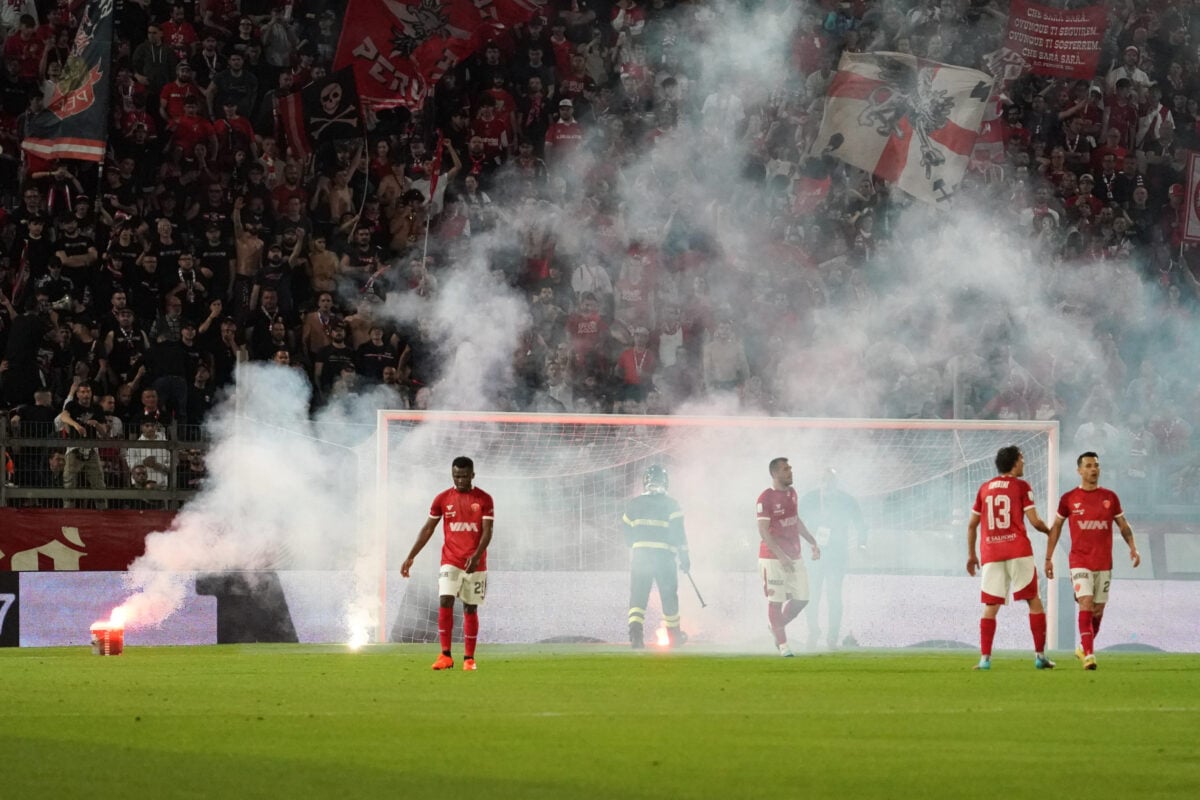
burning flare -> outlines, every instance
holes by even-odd
[[[656,642],[657,646],[665,648],[669,646],[670,642],[669,635],[666,627],[663,625],[656,630]]]

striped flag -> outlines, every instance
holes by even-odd
[[[88,0],[69,54],[62,70],[61,76],[46,99],[46,108],[29,122],[22,145],[29,154],[47,160],[62,158],[98,162],[104,159],[107,142],[109,93],[113,32],[113,0]]]
[[[844,53],[828,92],[820,131],[812,155],[829,155],[874,174],[917,198],[930,203],[944,203],[952,197],[969,162],[993,83],[992,77],[975,70],[938,63],[902,53]]]

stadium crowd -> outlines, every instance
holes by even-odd
[[[0,84],[0,406],[22,435],[186,437],[200,425],[241,361],[271,361],[301,371],[313,386],[314,406],[382,384],[397,407],[439,408],[438,374],[448,359],[427,308],[456,269],[485,253],[491,279],[528,297],[529,320],[510,367],[494,384],[495,409],[668,414],[690,400],[723,394],[749,413],[1062,420],[1066,442],[1120,458],[1124,481],[1147,480],[1151,458],[1188,453],[1195,423],[1195,376],[1176,375],[1147,342],[1162,334],[1187,337],[1197,288],[1180,231],[1187,154],[1200,141],[1200,6],[1191,1],[1111,0],[1101,68],[1090,82],[1023,76],[1006,93],[1001,154],[969,172],[958,194],[1056,271],[1101,262],[1147,288],[1153,308],[1139,317],[1109,311],[1088,321],[1101,356],[1087,363],[1048,355],[1004,327],[957,340],[957,350],[926,358],[917,311],[906,318],[911,334],[839,341],[839,320],[885,315],[900,260],[928,215],[883,181],[810,152],[840,52],[893,50],[980,69],[1005,38],[1007,3],[1002,0],[823,0],[800,5],[786,62],[721,73],[708,56],[726,17],[762,5],[650,0],[551,0],[536,18],[495,38],[441,80],[421,111],[367,111],[365,135],[297,159],[279,115],[279,100],[331,71],[344,5],[327,0],[117,0],[108,157],[103,165],[39,161],[19,148],[28,121],[64,65],[82,2],[5,0],[0,16],[4,61]],[[163,463],[108,452],[103,465],[108,486],[171,480]],[[7,477],[33,485],[82,485],[82,467],[56,453]],[[92,388],[98,423],[76,431],[58,415],[83,384]],[[1055,312],[1087,319],[1066,288],[1050,287]],[[202,458],[185,453],[176,486],[203,476]]]

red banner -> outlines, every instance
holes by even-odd
[[[1027,61],[1033,74],[1091,80],[1097,72],[1107,20],[1105,6],[1097,5],[1071,10],[1061,10],[1022,0],[1012,0],[1009,16],[1009,25],[1005,47],[1014,51]]]
[[[359,93],[364,103],[377,108],[404,106],[414,109],[420,108],[427,94],[444,74],[507,26],[526,21],[540,11],[542,4],[536,0],[349,0],[334,62],[334,70],[353,67]]]
[[[173,511],[110,511],[0,508],[0,571],[124,571],[134,559],[144,554],[146,537],[149,533],[168,530],[174,517]]]

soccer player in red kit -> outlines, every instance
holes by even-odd
[[[981,657],[976,669],[989,670],[998,609],[1006,602],[1011,587],[1013,600],[1025,600],[1029,606],[1029,621],[1034,643],[1036,669],[1051,669],[1056,665],[1045,656],[1046,624],[1045,610],[1038,592],[1038,578],[1031,544],[1026,533],[1025,520],[1042,533],[1049,533],[1050,529],[1037,513],[1032,488],[1023,478],[1024,454],[1014,445],[998,450],[995,460],[998,476],[985,481],[978,490],[968,526],[968,551],[967,572],[972,576],[981,573],[983,613],[980,625]],[[976,544],[982,522],[981,558],[976,553]]]
[[[1097,453],[1089,451],[1077,457],[1077,470],[1081,479],[1080,486],[1065,493],[1060,500],[1055,521],[1050,532],[1046,550],[1045,570],[1048,577],[1053,577],[1052,557],[1064,524],[1069,520],[1071,540],[1068,563],[1078,609],[1078,625],[1081,643],[1076,649],[1076,655],[1083,663],[1084,669],[1095,670],[1094,640],[1098,632],[1108,597],[1112,569],[1113,523],[1117,524],[1123,538],[1130,548],[1130,559],[1135,568],[1140,565],[1140,556],[1134,542],[1133,532],[1124,515],[1119,498],[1114,492],[1099,486],[1100,466]]]
[[[409,577],[414,560],[431,537],[439,521],[443,521],[444,537],[439,578],[439,601],[438,630],[442,652],[432,666],[434,670],[452,669],[454,664],[451,652],[454,601],[457,596],[463,603],[464,625],[464,670],[473,671],[476,667],[474,655],[478,633],[478,607],[485,600],[487,579],[486,552],[492,538],[494,510],[491,496],[473,485],[474,472],[473,460],[461,455],[452,461],[453,487],[438,494],[432,502],[429,515],[401,569],[402,577]]]
[[[768,603],[769,626],[781,657],[793,657],[787,641],[785,628],[804,608],[810,600],[807,571],[801,558],[801,538],[812,546],[813,560],[820,559],[820,548],[799,517],[797,507],[797,494],[793,486],[793,472],[787,458],[777,457],[768,463],[773,485],[761,493],[757,501],[757,524],[760,535],[759,569]]]

